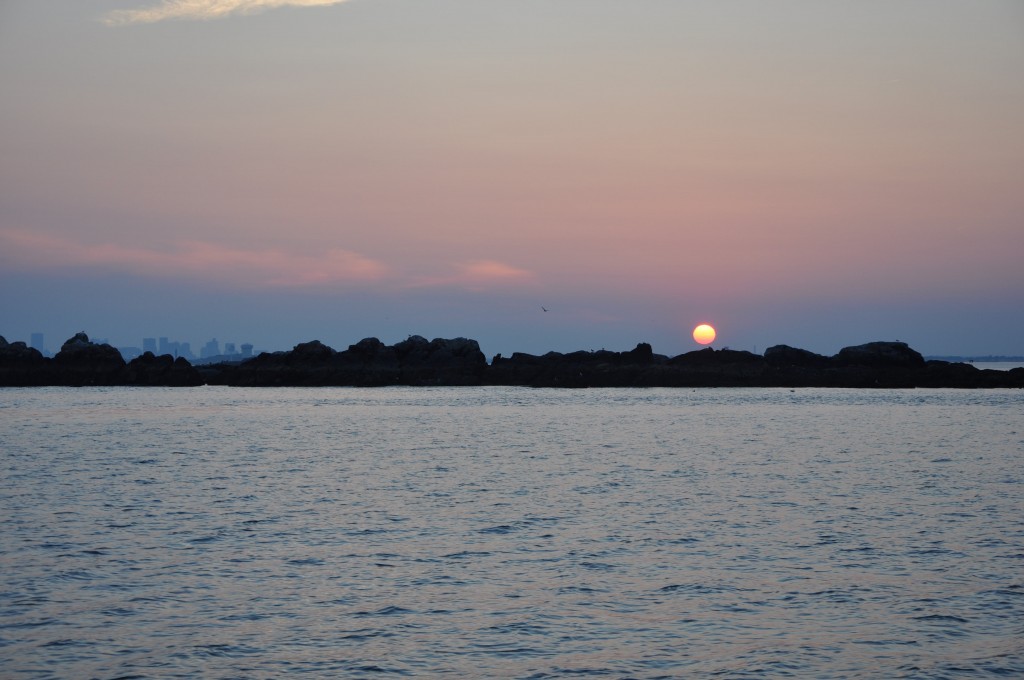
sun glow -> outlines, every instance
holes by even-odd
[[[714,341],[716,334],[715,328],[708,324],[700,324],[692,331],[693,338],[698,344],[707,345]]]

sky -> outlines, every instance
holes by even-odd
[[[79,330],[118,346],[141,346],[143,336],[189,341],[195,351],[211,338],[278,351],[315,338],[339,350],[368,336],[392,343],[413,336],[477,339],[485,354],[633,348],[640,341],[669,356],[699,348],[689,334],[699,322],[717,327],[715,346],[756,351],[782,343],[825,354],[873,340],[902,340],[924,354],[1024,354],[1024,3],[1017,0],[707,0],[2,0],[0,12],[0,334],[12,342],[42,331],[51,351]]]

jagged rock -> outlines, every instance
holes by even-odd
[[[737,364],[758,364],[764,362],[764,358],[749,352],[725,349],[718,350],[708,347],[701,350],[694,351],[680,355],[669,360],[669,365],[680,366],[703,366],[707,367]]]
[[[842,348],[835,358],[840,365],[857,365],[862,366],[920,368],[924,367],[925,361],[922,355],[902,342],[884,342],[880,341]]]
[[[496,357],[486,375],[487,383],[552,387],[642,387],[691,385],[709,381],[711,385],[731,384],[731,378],[721,377],[728,372],[722,367],[729,365],[758,363],[761,359],[745,352],[704,350],[684,357],[671,359],[654,353],[649,344],[640,342],[635,349],[627,352],[599,351],[579,351],[566,354],[551,352],[541,356],[518,353],[507,359]],[[758,370],[748,368],[740,372],[750,373]]]
[[[480,349],[477,341],[465,338],[444,339],[438,338],[428,342],[420,336],[411,336],[406,340],[395,344],[394,350],[399,359],[400,367],[400,383],[408,385],[479,385],[487,366],[486,358]]]
[[[773,387],[945,387],[974,388],[1005,387],[1024,388],[1024,368],[1007,371],[980,369],[968,364],[923,360],[920,354],[899,342],[876,342],[845,348],[831,358],[783,345],[768,348],[763,357],[748,352],[707,348],[671,358],[656,354],[646,342],[627,352],[600,351],[552,352],[539,356],[516,352],[509,359],[497,354],[489,366],[476,341],[464,338],[427,340],[417,335],[389,347],[375,338],[365,338],[340,353],[316,340],[296,345],[290,352],[265,353],[241,363],[216,364],[193,368],[184,358],[158,357],[148,352],[126,365],[119,352],[109,345],[92,343],[83,332],[66,341],[55,359],[48,359],[22,342],[9,343],[0,335],[0,386],[75,385],[194,385],[202,383],[247,386],[521,385],[541,387]]]
[[[480,385],[487,366],[486,360],[476,341],[464,338],[427,340],[419,336],[412,337],[388,347],[375,338],[366,338],[339,353],[316,340],[298,345],[290,352],[263,355],[234,367],[222,365],[207,368],[204,372],[207,381],[218,384],[260,386],[287,385],[298,386],[471,385]]]
[[[27,346],[25,342],[17,341],[9,344],[4,337],[0,335],[0,386],[32,386],[48,384],[49,362],[38,350]]]
[[[764,357],[767,363],[773,366],[819,367],[827,365],[831,362],[829,358],[809,351],[784,345],[776,345],[765,350]]]
[[[203,384],[203,380],[200,374],[187,360],[182,357],[175,358],[168,354],[157,356],[148,351],[127,364],[127,382],[132,385],[143,386],[168,386],[172,387],[187,386],[197,386]]]
[[[365,338],[354,344],[349,346],[347,352],[355,356],[373,357],[377,355],[388,347],[377,338],[372,337]]]
[[[28,362],[40,361],[44,358],[42,354],[34,348],[28,347],[23,341],[18,341],[10,343],[2,336],[0,336],[0,361],[7,362],[30,361]]]
[[[319,362],[326,361],[333,357],[336,353],[334,349],[323,344],[317,340],[296,345],[289,356],[289,360],[293,362]]]
[[[73,386],[96,385],[126,385],[126,363],[118,350],[108,344],[92,343],[84,332],[79,332],[64,343],[52,362],[55,384]]]
[[[648,364],[654,362],[654,355],[652,346],[649,343],[641,342],[631,351],[624,353],[624,357],[628,362],[638,364]]]

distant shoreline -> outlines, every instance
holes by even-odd
[[[1024,356],[1007,356],[995,355],[973,356],[945,355],[927,355],[923,358],[927,360],[944,361],[954,363],[1024,363]]]

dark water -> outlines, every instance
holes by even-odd
[[[380,389],[52,389],[0,390],[0,676],[7,678],[209,677],[214,678],[435,676],[468,677],[973,677],[1024,676],[1024,395],[1019,391],[676,390]]]

